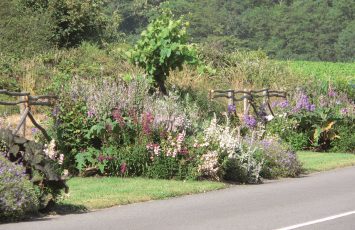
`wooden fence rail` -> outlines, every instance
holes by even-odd
[[[50,95],[32,96],[27,92],[11,92],[4,89],[2,89],[1,91],[0,89],[0,94],[1,94],[9,96],[20,97],[20,99],[16,101],[12,102],[4,101],[0,101],[0,105],[10,106],[23,105],[23,108],[19,124],[17,126],[13,134],[17,134],[20,130],[22,126],[23,135],[25,136],[26,130],[26,118],[28,117],[35,127],[37,127],[43,134],[45,138],[49,141],[51,140],[50,136],[48,135],[46,131],[42,126],[37,123],[32,113],[31,112],[31,107],[34,106],[53,106],[54,104],[54,100],[59,99],[55,96]]]
[[[228,98],[228,106],[235,106],[236,102],[243,101],[244,103],[244,114],[248,114],[250,106],[252,107],[256,115],[259,115],[257,108],[255,99],[259,98],[263,98],[263,102],[264,106],[267,106],[273,117],[274,114],[270,104],[270,98],[275,97],[283,98],[287,99],[287,92],[283,91],[271,90],[267,88],[266,89],[256,90],[235,90],[231,89],[227,90],[211,90],[209,94],[210,99],[212,100],[216,98]],[[240,96],[237,94],[242,94]]]

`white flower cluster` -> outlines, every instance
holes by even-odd
[[[64,158],[64,154],[58,154],[57,150],[56,152],[56,146],[54,138],[49,144],[49,145],[46,144],[44,149],[44,153],[51,159],[57,161],[58,161],[59,164],[63,164]]]
[[[211,151],[201,156],[201,162],[202,162],[198,167],[198,171],[202,176],[218,180],[220,179],[218,175],[220,164],[219,166],[218,157],[218,152],[216,151]]]
[[[168,146],[166,155],[169,156],[176,157],[176,155],[182,151],[183,144],[185,140],[186,133],[187,132],[183,131],[177,135],[176,139],[175,139],[171,136],[172,135],[168,136]]]
[[[238,152],[240,145],[240,137],[239,132],[236,132],[236,130],[231,130],[227,121],[227,125],[223,126],[218,125],[216,116],[215,115],[211,122],[209,127],[205,129],[204,134],[204,142],[201,146],[207,146],[212,144],[212,143],[219,147],[218,151],[221,153],[227,154],[230,158],[234,157],[237,152]]]

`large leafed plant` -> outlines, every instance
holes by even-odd
[[[155,82],[155,86],[158,87],[160,92],[167,95],[167,91],[164,83],[171,69],[181,69],[184,63],[195,64],[197,61],[197,56],[193,45],[188,44],[187,32],[188,22],[183,22],[182,18],[176,20],[172,19],[173,16],[171,12],[167,11],[163,11],[162,14],[149,24],[146,30],[142,32],[141,37],[130,54],[131,61],[144,69],[149,76],[152,76]]]

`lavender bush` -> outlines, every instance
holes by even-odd
[[[258,146],[258,149],[264,157],[264,164],[261,173],[262,177],[272,179],[270,178],[287,177],[295,177],[299,175],[302,171],[302,166],[297,157],[296,152],[291,150],[287,144],[283,143],[281,139],[274,137],[267,137],[264,139],[255,141],[255,145]]]
[[[25,173],[25,169],[19,165],[16,165],[7,160],[1,153],[0,155],[0,221],[19,219],[23,217],[27,214],[31,212],[35,212],[38,210],[39,204],[37,196],[32,184],[28,179]]]

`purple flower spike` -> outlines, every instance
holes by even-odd
[[[285,108],[289,107],[289,102],[286,100],[283,101],[278,104],[278,106],[281,108]]]
[[[234,105],[228,105],[228,113],[235,113],[236,111],[236,106]]]
[[[248,115],[244,115],[244,123],[250,128],[255,128],[257,126],[257,122],[255,118],[252,116]]]
[[[313,104],[312,103],[309,107],[308,111],[312,111],[312,113],[315,109],[317,107]]]
[[[315,105],[310,103],[309,98],[306,94],[302,92],[298,98],[296,105],[293,109],[292,111],[295,113],[299,112],[300,110],[313,111],[315,110]]]

